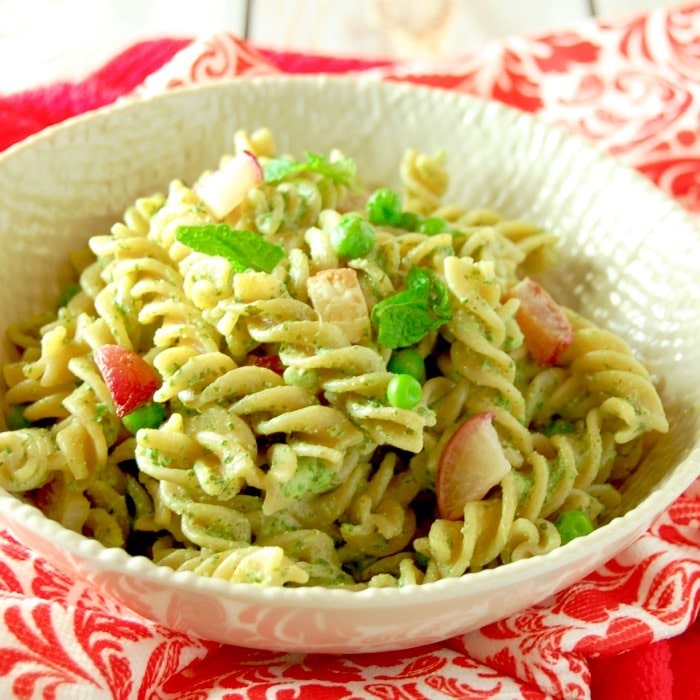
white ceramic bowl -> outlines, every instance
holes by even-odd
[[[378,183],[395,182],[400,155],[407,146],[429,153],[445,148],[453,183],[447,199],[471,206],[491,205],[510,215],[535,220],[563,236],[562,262],[548,283],[557,298],[626,338],[659,380],[672,428],[624,492],[624,514],[598,530],[546,555],[423,586],[355,592],[317,588],[287,589],[228,583],[173,571],[69,532],[7,493],[0,493],[0,523],[55,565],[148,618],[201,637],[239,645],[292,651],[363,652],[409,647],[443,639],[496,620],[539,601],[580,578],[624,548],[695,479],[700,471],[699,425],[700,373],[700,301],[696,277],[700,251],[700,233],[680,208],[638,175],[574,138],[497,104],[441,91],[350,79],[316,78],[267,78],[210,85],[110,108],[73,120],[30,139],[0,156],[0,329],[42,307],[59,291],[52,282],[68,251],[113,222],[137,196],[163,189],[173,177],[191,178],[217,163],[219,154],[228,149],[234,128],[272,127],[281,152],[326,151],[336,146],[356,157],[361,172],[374,174]]]

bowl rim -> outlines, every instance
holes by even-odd
[[[193,593],[206,593],[246,603],[271,603],[302,608],[330,609],[344,607],[349,603],[365,608],[441,601],[463,597],[470,589],[487,590],[513,579],[522,582],[543,576],[542,568],[554,572],[581,562],[583,550],[599,551],[614,539],[613,533],[625,533],[621,540],[632,541],[700,476],[700,443],[696,442],[685,456],[664,479],[663,483],[632,508],[589,534],[547,553],[490,568],[428,583],[401,587],[375,587],[353,590],[316,585],[299,587],[267,586],[216,579],[185,571],[174,571],[143,556],[134,556],[119,548],[106,548],[97,541],[71,531],[45,516],[40,510],[0,488],[0,518],[12,532],[15,524],[28,528],[52,544],[78,558],[91,561],[103,571],[125,574]],[[700,242],[700,228],[684,208],[635,169],[616,160],[600,147],[557,125],[550,125],[536,115],[488,98],[443,88],[382,80],[375,76],[322,74],[314,75],[281,74],[230,78],[172,88],[156,94],[122,96],[115,102],[69,118],[31,135],[0,152],[0,168],[23,152],[34,148],[83,122],[107,120],[116,112],[137,111],[150,103],[175,102],[183,95],[245,89],[258,85],[302,85],[306,89],[320,90],[330,83],[344,83],[350,91],[364,85],[394,95],[442,93],[442,99],[465,106],[480,105],[514,119],[527,121],[533,129],[558,134],[559,141],[587,151],[595,161],[604,161],[613,173],[625,175],[641,193],[655,198],[696,231]]]
[[[397,96],[404,94],[440,95],[441,99],[488,108],[515,119],[527,121],[532,127],[558,136],[562,143],[576,144],[577,148],[598,159],[605,161],[615,174],[622,174],[633,179],[636,187],[646,188],[651,196],[659,197],[700,234],[700,220],[695,219],[678,201],[663,191],[634,167],[624,163],[608,153],[600,144],[568,130],[561,124],[549,123],[536,114],[502,102],[495,98],[473,94],[452,88],[413,83],[403,79],[386,79],[371,72],[366,74],[358,73],[343,74],[325,73],[312,74],[300,73],[286,73],[219,77],[195,83],[176,84],[153,92],[137,87],[133,92],[117,97],[115,101],[68,117],[29,135],[0,151],[0,165],[25,149],[31,148],[78,124],[99,119],[108,120],[113,113],[132,110],[144,105],[166,102],[201,92],[212,92],[244,89],[248,86],[281,86],[298,84],[307,89],[321,90],[329,84],[345,84],[347,89],[365,87],[390,92]]]

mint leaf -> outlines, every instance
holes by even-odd
[[[382,345],[389,348],[407,347],[420,341],[433,327],[434,323],[426,300],[414,290],[405,290],[379,302],[372,310],[371,319],[378,331],[377,341]]]
[[[407,288],[381,301],[373,307],[371,314],[371,321],[378,331],[377,339],[380,344],[390,348],[407,347],[420,341],[431,331],[438,329],[451,318],[452,314],[449,302],[449,291],[432,271],[423,268],[413,267],[406,278]]]
[[[263,164],[264,181],[267,183],[277,183],[289,176],[300,171],[299,163],[291,159],[281,158],[271,158]]]
[[[263,164],[265,182],[272,184],[279,182],[293,175],[306,172],[319,174],[335,182],[348,186],[353,186],[356,170],[356,166],[354,160],[348,157],[342,157],[332,162],[327,160],[323,155],[307,152],[305,161],[298,161],[287,158],[271,158]]]
[[[270,273],[285,256],[284,247],[267,242],[260,234],[247,230],[236,230],[225,224],[208,224],[199,226],[179,226],[176,230],[176,239],[194,250],[208,255],[224,257],[230,262],[234,272],[242,272],[249,269]]]
[[[428,300],[429,306],[436,319],[441,321],[441,324],[450,320],[452,316],[452,311],[449,298],[449,291],[447,288],[432,270],[415,266],[408,272],[406,283],[408,288],[420,290],[422,294],[426,295]]]
[[[307,168],[328,178],[339,183],[347,186],[351,186],[355,177],[356,169],[355,161],[351,158],[344,156],[331,162],[326,160],[322,155],[306,152]]]

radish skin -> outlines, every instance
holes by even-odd
[[[439,459],[436,482],[436,497],[440,517],[449,520],[461,520],[464,516],[464,507],[467,502],[480,500],[509,473],[511,467],[503,451],[498,434],[493,424],[493,412],[484,412],[473,416],[462,423],[448,441]]]

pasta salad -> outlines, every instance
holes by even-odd
[[[615,513],[620,485],[639,463],[656,434],[669,430],[663,407],[649,374],[622,339],[557,303],[536,278],[557,263],[557,236],[530,222],[506,219],[491,209],[468,209],[444,201],[450,183],[444,155],[406,150],[398,168],[402,191],[365,185],[353,159],[338,151],[279,156],[269,129],[235,133],[233,150],[194,183],[173,180],[167,192],[138,199],[108,233],[91,236],[87,249],[71,254],[72,278],[54,308],[11,327],[7,334],[18,355],[4,367],[4,427],[0,435],[0,485],[70,529],[176,570],[264,586],[327,586],[351,588],[423,584],[545,553],[595,529]]]

